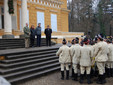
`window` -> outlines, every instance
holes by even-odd
[[[45,27],[45,26],[44,13],[42,12],[37,12],[37,26],[39,22],[40,24],[41,22],[41,26],[43,32]]]
[[[57,15],[55,14],[51,14],[51,25],[52,31],[58,32],[57,31]]]
[[[11,16],[12,20],[12,29],[17,29],[17,21],[16,16]]]

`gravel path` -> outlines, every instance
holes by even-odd
[[[42,77],[37,78],[27,81],[23,82],[19,84],[16,85],[88,85],[86,80],[85,79],[84,84],[80,84],[79,82],[71,80],[72,79],[68,80],[61,80],[60,77],[60,72],[53,72],[53,73],[46,75]],[[106,81],[107,79],[107,83],[103,85],[113,85],[113,78],[107,78]],[[100,84],[96,84],[96,81],[93,81],[93,84],[90,85],[98,85]]]

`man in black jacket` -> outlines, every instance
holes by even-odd
[[[51,46],[51,40],[52,28],[51,30],[48,24],[47,29],[46,27],[44,34],[45,32],[46,38],[46,44],[47,46]]]

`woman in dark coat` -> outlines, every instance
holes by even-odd
[[[30,46],[33,47],[34,47],[35,36],[35,32],[34,25],[32,25],[30,29],[31,34],[30,35]]]

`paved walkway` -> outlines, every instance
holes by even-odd
[[[37,78],[29,80],[30,81],[26,81],[22,83],[16,85],[88,85],[86,80],[85,79],[84,84],[80,84],[79,82],[71,80],[72,79],[68,80],[61,80],[60,77],[60,72],[56,72],[49,74],[42,77]],[[109,78],[105,80],[107,80],[107,83],[103,85],[113,85],[113,78]],[[93,81],[93,84],[90,85],[98,85],[100,84],[96,84],[96,81]]]

